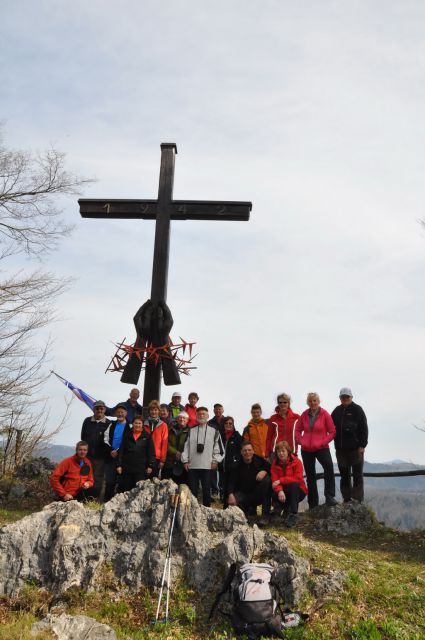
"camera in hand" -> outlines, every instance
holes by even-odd
[[[202,443],[197,443],[197,453],[203,453],[204,449],[204,444]]]

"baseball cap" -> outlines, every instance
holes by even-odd
[[[98,407],[106,407],[106,406],[105,402],[101,400],[94,401],[93,408]]]
[[[346,396],[353,397],[353,395],[351,389],[347,387],[343,387],[340,391],[339,396]]]

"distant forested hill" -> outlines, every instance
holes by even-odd
[[[383,521],[387,525],[402,530],[425,529],[425,475],[415,476],[388,478],[365,478],[365,502],[372,507],[376,514],[379,521]],[[405,462],[398,461],[388,464],[365,463],[365,472],[384,472],[405,471],[425,469],[425,464],[420,466]]]
[[[71,456],[75,452],[75,448],[70,446],[62,445],[50,445],[38,449],[35,453],[34,457],[46,457],[54,462],[58,462],[67,457]]]

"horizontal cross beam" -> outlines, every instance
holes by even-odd
[[[167,206],[170,211],[170,219],[175,220],[215,220],[248,221],[252,207],[252,202],[221,201],[173,200]],[[85,218],[135,219],[157,219],[158,205],[157,200],[149,199],[138,200],[132,199],[112,199],[108,200],[102,199],[79,199],[80,215]]]

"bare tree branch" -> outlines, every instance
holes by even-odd
[[[2,457],[1,469],[10,471],[32,453],[36,447],[54,437],[62,427],[68,411],[67,405],[64,417],[50,433],[47,428],[49,417],[46,399],[43,395],[43,386],[50,374],[46,366],[51,342],[40,343],[39,332],[56,320],[55,300],[70,285],[70,279],[60,279],[50,272],[37,269],[27,273],[22,270],[8,275],[3,268],[0,274],[0,453]],[[39,154],[5,149],[0,130],[0,260],[3,267],[10,256],[23,253],[32,258],[39,258],[56,247],[59,241],[70,233],[71,227],[63,222],[60,196],[76,194],[81,187],[91,181],[65,171],[65,155],[53,148]]]
[[[58,241],[70,233],[71,227],[65,224],[61,218],[62,211],[58,202],[58,195],[76,195],[82,186],[93,181],[69,173],[64,169],[65,159],[64,154],[52,148],[42,153],[36,154],[20,151],[10,151],[6,149],[0,137],[0,245],[5,245],[7,254],[23,252],[33,256],[56,248]]]

